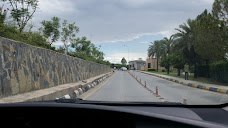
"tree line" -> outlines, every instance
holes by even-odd
[[[179,27],[175,29],[177,32],[168,38],[166,37],[163,39],[152,42],[148,49],[148,56],[157,58],[157,63],[161,66],[167,68],[167,74],[169,74],[170,68],[172,66],[178,69],[178,76],[180,76],[180,72],[183,68],[186,63],[190,65],[194,73],[194,77],[197,78],[198,76],[209,77],[215,77],[217,78],[223,75],[224,79],[227,79],[225,82],[228,82],[228,61],[227,63],[228,55],[228,0],[215,0],[212,6],[212,11],[205,10],[194,19],[188,19],[186,23],[179,25]],[[221,64],[219,68],[217,64]],[[158,66],[157,69],[158,72]]]
[[[77,33],[79,32],[79,28],[75,22],[70,23],[66,20],[61,21],[60,17],[55,16],[48,20],[43,20],[41,23],[41,27],[37,30],[33,30],[35,25],[31,23],[31,19],[32,19],[39,6],[39,0],[0,0],[2,4],[0,8],[0,36],[12,39],[33,45],[40,47],[49,49],[69,55],[90,61],[94,61],[98,63],[110,65],[110,63],[104,60],[104,53],[89,40],[85,37],[77,37]],[[57,48],[52,44],[58,41],[63,42],[63,46]],[[4,8],[4,5],[8,5],[9,8]]]

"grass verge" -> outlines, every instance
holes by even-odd
[[[202,77],[196,78],[194,78],[194,73],[190,73],[189,80],[200,82],[208,84],[212,84],[219,85],[228,86],[228,83],[223,83],[213,80],[209,78]],[[165,75],[175,77],[184,79],[184,74],[183,76],[182,72],[180,76],[177,76],[177,72],[170,72],[170,74],[167,74],[167,72],[162,72],[150,71],[146,71],[149,72],[161,75]]]

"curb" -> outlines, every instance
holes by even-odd
[[[106,75],[94,80],[91,82],[87,83],[83,86],[75,90],[74,91],[72,97],[69,98],[76,98],[80,96],[82,94],[93,88],[103,81],[104,81],[112,75],[113,75],[113,73],[110,73],[106,74]],[[69,94],[67,94],[62,97],[58,98],[55,99],[67,99],[68,97],[67,98],[63,97]]]
[[[138,71],[139,72],[150,75],[161,78],[167,80],[180,84],[191,87],[205,90],[215,92],[224,94],[228,94],[228,89],[224,89],[212,87],[203,85],[197,85],[193,83],[180,82],[180,81],[175,79],[164,77],[159,75],[151,74],[146,72]]]
[[[0,99],[0,103],[7,103],[24,102],[43,101],[48,100],[63,99],[76,98],[83,93],[87,91],[100,83],[108,78],[113,75],[113,72],[108,72],[110,73],[101,74],[101,75],[86,79],[86,82],[85,80],[74,83],[69,83],[45,89],[38,90],[21,94],[16,95],[3,98]]]

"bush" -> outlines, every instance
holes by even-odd
[[[55,50],[55,47],[50,46],[50,45],[43,36],[36,32],[24,32],[20,33],[17,29],[16,27],[13,27],[5,25],[0,25],[0,35],[3,37],[11,39],[22,42],[28,44],[48,49]]]
[[[150,68],[149,67],[147,71],[156,71],[156,69]]]
[[[165,72],[164,68],[162,71],[163,72]]]
[[[11,39],[17,41],[21,42],[35,46],[52,50],[60,53],[64,53],[65,51],[63,47],[61,47],[57,49],[55,47],[51,46],[49,42],[47,42],[47,41],[40,33],[36,32],[22,32],[20,33],[18,29],[16,27],[3,24],[0,23],[0,36],[3,37]],[[98,59],[90,55],[85,54],[81,53],[68,53],[68,55],[75,57],[77,57],[86,60],[91,61],[102,64],[109,65],[110,65],[109,61],[106,61],[102,59]]]
[[[210,64],[210,77],[213,79],[223,83],[228,83],[228,61],[220,61]]]
[[[198,76],[201,77],[208,77],[208,75],[210,71],[209,70],[209,66],[207,65],[200,65],[196,67],[197,73]]]

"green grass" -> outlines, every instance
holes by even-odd
[[[213,80],[209,78],[200,77],[198,78],[194,78],[194,73],[190,73],[189,80],[200,82],[204,83],[211,84],[221,85],[228,86],[228,83],[223,83]],[[167,72],[162,72],[158,71],[160,72],[152,71],[146,71],[149,72],[156,73],[157,74],[170,76],[174,77],[183,78],[184,80],[184,76],[181,72],[181,76],[177,76],[177,72],[170,72],[170,74],[167,74]]]

